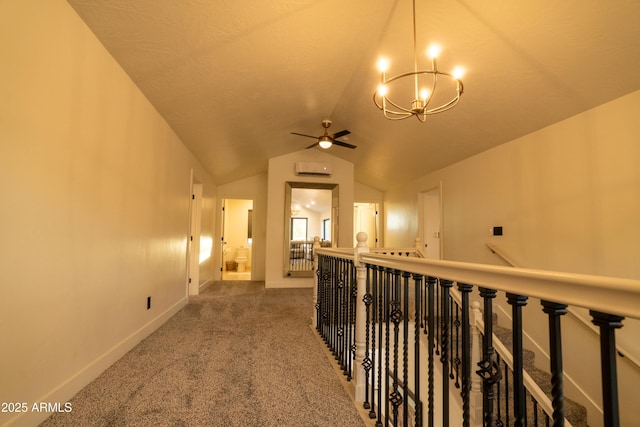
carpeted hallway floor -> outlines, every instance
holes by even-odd
[[[342,426],[360,426],[364,424],[324,352],[323,345],[309,326],[312,312],[312,291],[308,289],[265,290],[263,282],[236,282],[215,282],[199,296],[191,298],[189,304],[154,333],[139,344],[72,399],[73,412],[53,414],[42,426]]]

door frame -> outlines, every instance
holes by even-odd
[[[190,193],[190,209],[189,232],[187,238],[187,268],[186,281],[187,295],[199,295],[199,268],[200,244],[202,221],[202,209],[203,187],[202,183],[195,176],[192,170],[192,174]]]

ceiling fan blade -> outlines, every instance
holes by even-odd
[[[313,136],[299,133],[295,132],[291,132],[291,134],[292,134],[305,137],[316,139],[318,139],[318,137],[317,136]]]
[[[306,149],[309,149],[314,147],[318,145],[319,143],[319,141],[315,143],[306,147]]]
[[[338,138],[347,135],[351,133],[351,132],[347,130],[343,130],[331,135],[332,140],[333,139]]]
[[[355,145],[349,144],[345,142],[335,140],[332,142],[336,145],[352,149],[358,148]]]

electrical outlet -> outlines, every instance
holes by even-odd
[[[147,299],[147,309],[148,311],[151,307],[151,296],[148,296]]]

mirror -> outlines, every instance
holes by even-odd
[[[338,230],[338,184],[287,182],[285,186],[284,261],[284,277],[313,277],[313,249],[314,237],[319,236],[323,247],[332,247],[337,240]]]

